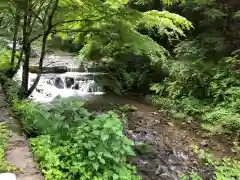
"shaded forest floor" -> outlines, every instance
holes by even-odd
[[[139,97],[135,98],[134,97],[128,98],[119,97],[109,95],[98,97],[89,101],[86,105],[89,110],[100,112],[108,110],[114,110],[118,109],[123,105],[127,104],[135,106],[138,110],[126,113],[128,120],[126,130],[126,134],[135,141],[141,141],[150,145],[155,148],[147,152],[136,151],[138,156],[129,160],[138,167],[138,172],[142,175],[144,180],[155,180],[166,179],[171,180],[178,179],[179,175],[191,172],[196,172],[201,175],[205,179],[214,179],[214,168],[211,166],[207,167],[202,164],[201,160],[199,160],[194,152],[194,146],[197,146],[208,151],[213,154],[215,158],[230,157],[237,158],[237,155],[231,149],[233,146],[232,142],[234,138],[226,135],[219,135],[213,136],[206,131],[202,130],[196,121],[177,121],[170,118],[165,111],[160,110],[141,101]]]

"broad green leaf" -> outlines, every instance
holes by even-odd
[[[104,133],[102,133],[101,136],[102,141],[105,141],[109,139],[109,135]]]
[[[91,157],[95,155],[96,154],[92,151],[89,151],[88,154],[89,157]]]

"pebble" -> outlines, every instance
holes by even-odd
[[[161,122],[159,120],[155,120],[154,122],[155,124],[159,124]]]
[[[135,150],[141,154],[149,154],[150,152],[150,154],[155,152],[155,148],[153,146],[146,144],[139,143],[141,144],[136,144],[133,146]]]
[[[200,146],[203,147],[209,146],[208,145],[208,144],[207,140],[202,140],[204,141],[200,142]]]
[[[152,135],[148,134],[144,137],[144,142],[147,144],[154,144],[154,137]]]
[[[172,165],[178,165],[182,164],[183,161],[182,158],[174,154],[173,154],[169,156],[168,163]]]
[[[168,173],[168,168],[166,166],[159,164],[158,167],[155,172],[156,175],[167,173]]]
[[[173,175],[172,175],[168,173],[163,173],[165,174],[160,175],[161,180],[174,180],[179,179]]]
[[[193,119],[190,115],[189,118],[188,116],[186,120],[188,124],[191,124],[193,121]]]

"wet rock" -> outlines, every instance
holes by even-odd
[[[160,122],[160,120],[155,120],[154,122],[155,124],[159,124]]]
[[[66,77],[65,79],[66,87],[69,88],[74,84],[74,78],[70,77]]]
[[[43,68],[41,73],[45,74],[54,73],[66,73],[67,71],[67,67],[65,66],[57,66],[53,67],[43,67]],[[39,67],[37,66],[29,66],[29,72],[34,73],[38,73],[39,71]]]
[[[73,87],[73,89],[78,90],[79,90],[80,86],[79,88],[79,83],[77,82]]]
[[[165,166],[161,164],[160,163],[157,169],[156,168],[155,174],[158,175],[166,173],[168,173],[168,168]]]
[[[133,164],[133,165],[137,165],[139,160],[138,157],[129,157],[127,160],[127,162]]]
[[[150,145],[154,144],[154,137],[152,135],[148,134],[144,137],[144,141],[146,144],[150,144]]]
[[[137,117],[142,117],[143,116],[143,112],[137,111],[133,112],[132,111],[132,116]]]
[[[58,76],[55,80],[55,84],[54,84],[57,88],[62,89],[64,89],[64,84],[63,80],[59,77]]]
[[[193,121],[194,120],[193,117],[189,116],[189,118],[188,116],[186,120],[188,124],[191,124]]]
[[[127,137],[134,141],[135,143],[138,139],[137,136],[134,134],[132,130],[128,130],[126,133]]]
[[[52,94],[50,93],[46,93],[47,98],[48,97],[52,97]]]
[[[148,130],[146,128],[138,127],[134,130],[136,133],[141,133],[142,132],[147,133]]]
[[[203,147],[207,147],[208,145],[208,144],[207,140],[204,140],[200,142],[200,146]]]
[[[193,160],[195,161],[192,161],[193,166],[194,165],[198,165],[198,164],[197,160]]]
[[[155,148],[151,145],[142,143],[138,144],[136,144],[133,146],[136,151],[141,154],[147,154],[154,153],[155,152]]]
[[[179,179],[175,176],[168,173],[163,173],[165,174],[160,175],[160,179],[163,180],[175,180]]]
[[[169,122],[167,123],[168,125],[173,127],[174,125],[174,123],[173,122]]]
[[[175,154],[173,154],[169,156],[168,163],[172,165],[181,165],[182,164],[184,160],[179,156]]]
[[[48,79],[46,83],[50,85],[54,85],[54,79],[49,79],[49,81]]]
[[[36,91],[40,93],[44,92],[43,91],[43,89],[36,88]]]

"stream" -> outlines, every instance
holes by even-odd
[[[193,146],[195,144],[208,149],[220,157],[224,154],[231,155],[231,146],[228,141],[221,137],[210,137],[207,133],[203,133],[195,123],[176,123],[163,111],[149,105],[142,101],[140,101],[141,97],[137,96],[129,96],[121,97],[109,94],[105,94],[103,88],[95,82],[95,77],[103,74],[99,72],[88,72],[87,69],[83,72],[68,72],[61,74],[43,74],[37,87],[30,98],[34,101],[44,103],[48,103],[58,96],[65,97],[73,97],[86,100],[86,106],[90,111],[97,112],[102,112],[115,109],[119,109],[120,106],[127,104],[133,105],[138,108],[136,111],[127,113],[128,121],[125,134],[134,141],[135,145],[140,143],[147,145],[151,150],[147,152],[136,150],[137,156],[128,160],[129,162],[137,166],[137,170],[144,180],[181,180],[180,176],[189,172],[197,172],[201,174],[204,179],[213,179],[214,172],[212,167],[207,168],[202,166],[195,154],[193,152]],[[70,69],[73,69],[79,65],[75,56],[67,54],[55,55],[47,55],[45,62],[45,66],[66,66]],[[33,73],[29,74],[29,86],[33,83],[37,75]],[[22,73],[20,69],[15,78],[19,80]],[[34,58],[30,63],[36,64]]]
[[[76,72],[76,67],[80,66],[76,59],[78,57],[69,54],[65,55],[56,55],[52,54],[46,56],[46,60],[44,62],[44,66],[50,67],[59,66],[67,66],[69,72],[59,74],[57,73],[46,74],[42,74],[41,78],[36,88],[30,97],[33,101],[38,102],[49,102],[58,96],[65,98],[69,97],[73,97],[83,99],[85,99],[94,95],[100,95],[104,94],[103,88],[95,82],[95,78],[100,75],[105,74],[100,72],[88,72],[86,67],[84,72]],[[29,88],[33,83],[38,75],[34,73],[29,73]],[[15,80],[20,80],[22,75],[22,67],[15,76]],[[31,65],[37,65],[36,59],[31,59]]]

